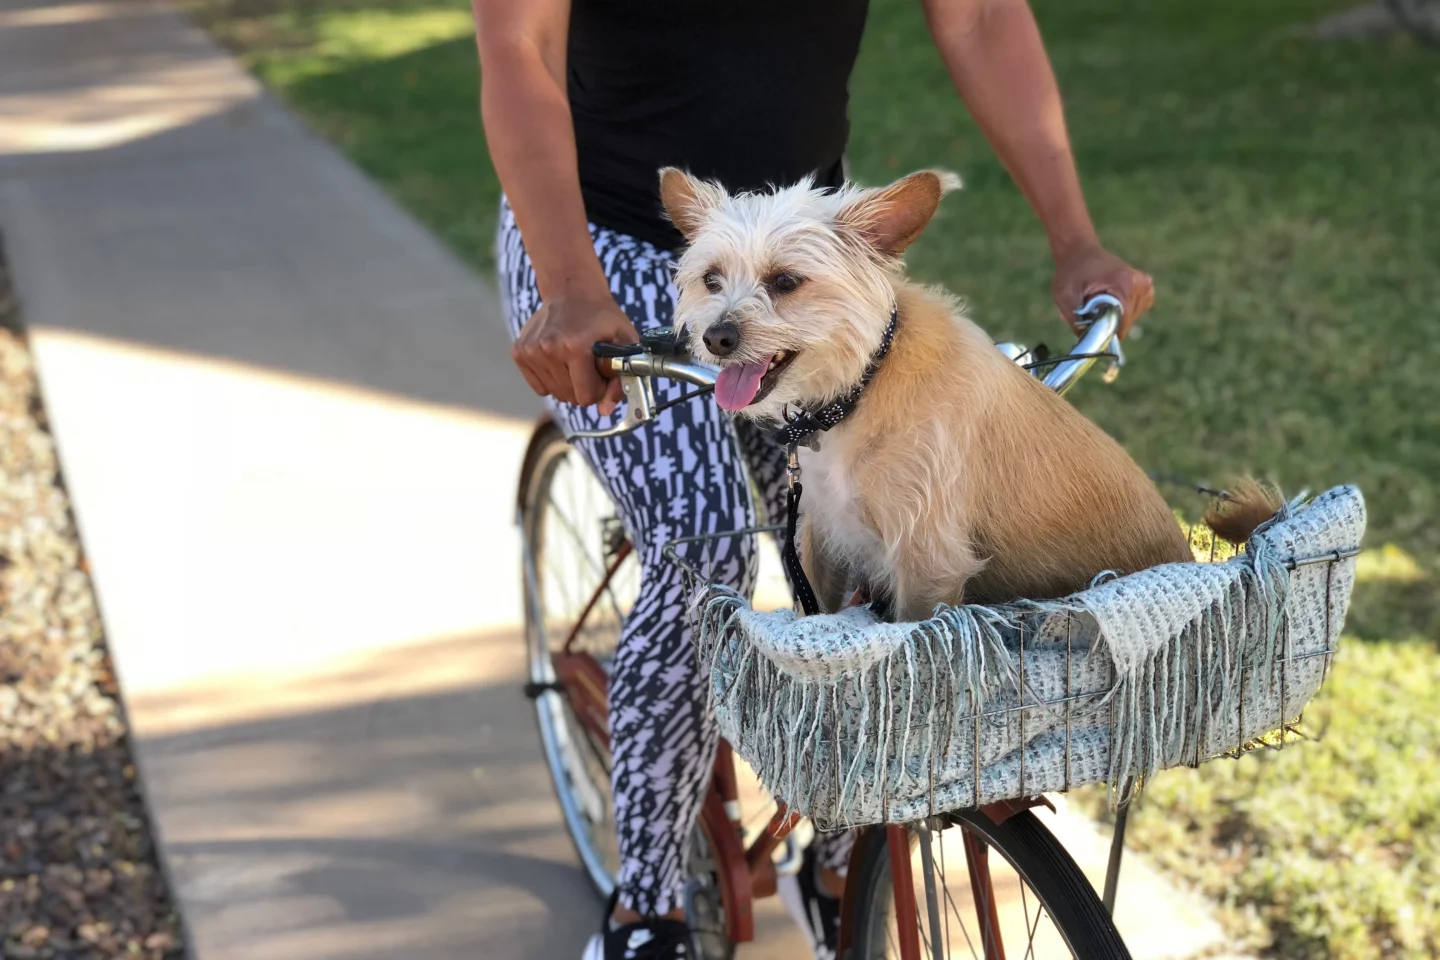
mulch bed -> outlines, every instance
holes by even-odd
[[[18,328],[17,309],[0,256],[0,954],[5,960],[131,958],[154,960],[183,956],[179,918],[158,864],[127,735],[125,721],[91,585],[59,472],[55,447],[44,420],[30,352]]]

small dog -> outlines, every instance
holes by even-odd
[[[818,449],[801,451],[805,485],[800,538],[801,560],[823,610],[834,612],[857,585],[885,599],[899,620],[925,619],[937,604],[1055,598],[1083,588],[1101,571],[1127,572],[1193,558],[1180,527],[1157,489],[1120,446],[1066,402],[1004,356],[947,294],[906,281],[900,256],[928,224],[945,192],[959,184],[952,174],[919,171],[885,188],[820,191],[807,182],[766,193],[730,195],[723,188],[669,167],[661,172],[661,201],[688,244],[677,266],[678,320],[689,332],[693,354],[721,366],[714,395],[721,406],[753,420],[782,424],[788,410],[817,411],[863,387],[848,415],[818,437]],[[1231,517],[1269,514],[1232,503]]]

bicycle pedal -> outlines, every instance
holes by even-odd
[[[802,819],[776,849],[772,857],[777,876],[792,876],[798,873],[804,863],[805,853],[809,845],[814,839],[814,832],[808,821]]]
[[[792,876],[798,874],[804,862],[804,850],[797,844],[792,844],[787,840],[776,852],[783,854],[773,862],[777,876]]]
[[[536,699],[547,692],[563,692],[564,688],[560,681],[552,682],[527,682],[522,687],[522,692],[525,697],[532,700]]]

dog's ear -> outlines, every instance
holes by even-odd
[[[719,207],[725,198],[724,192],[718,185],[700,180],[677,168],[667,167],[660,170],[660,193],[662,202],[670,219],[687,240],[691,239],[709,212]]]
[[[904,177],[890,186],[863,191],[841,209],[839,216],[841,223],[858,233],[870,246],[886,256],[899,256],[921,233],[933,216],[943,195],[961,186],[960,177],[947,171],[921,171]]]

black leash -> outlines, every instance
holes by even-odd
[[[787,498],[785,539],[781,549],[783,566],[804,615],[809,616],[821,612],[811,584],[802,567],[795,544],[800,500],[803,492],[796,446],[792,444],[787,450],[787,477],[789,486]],[[867,591],[866,599],[877,618],[884,622],[894,622],[894,612],[892,600],[887,593]]]
[[[796,545],[796,532],[800,501],[803,491],[796,443],[789,443],[787,451],[787,481],[788,485],[785,540],[782,546],[782,562],[803,612],[807,616],[819,613],[818,603],[801,564]]]

